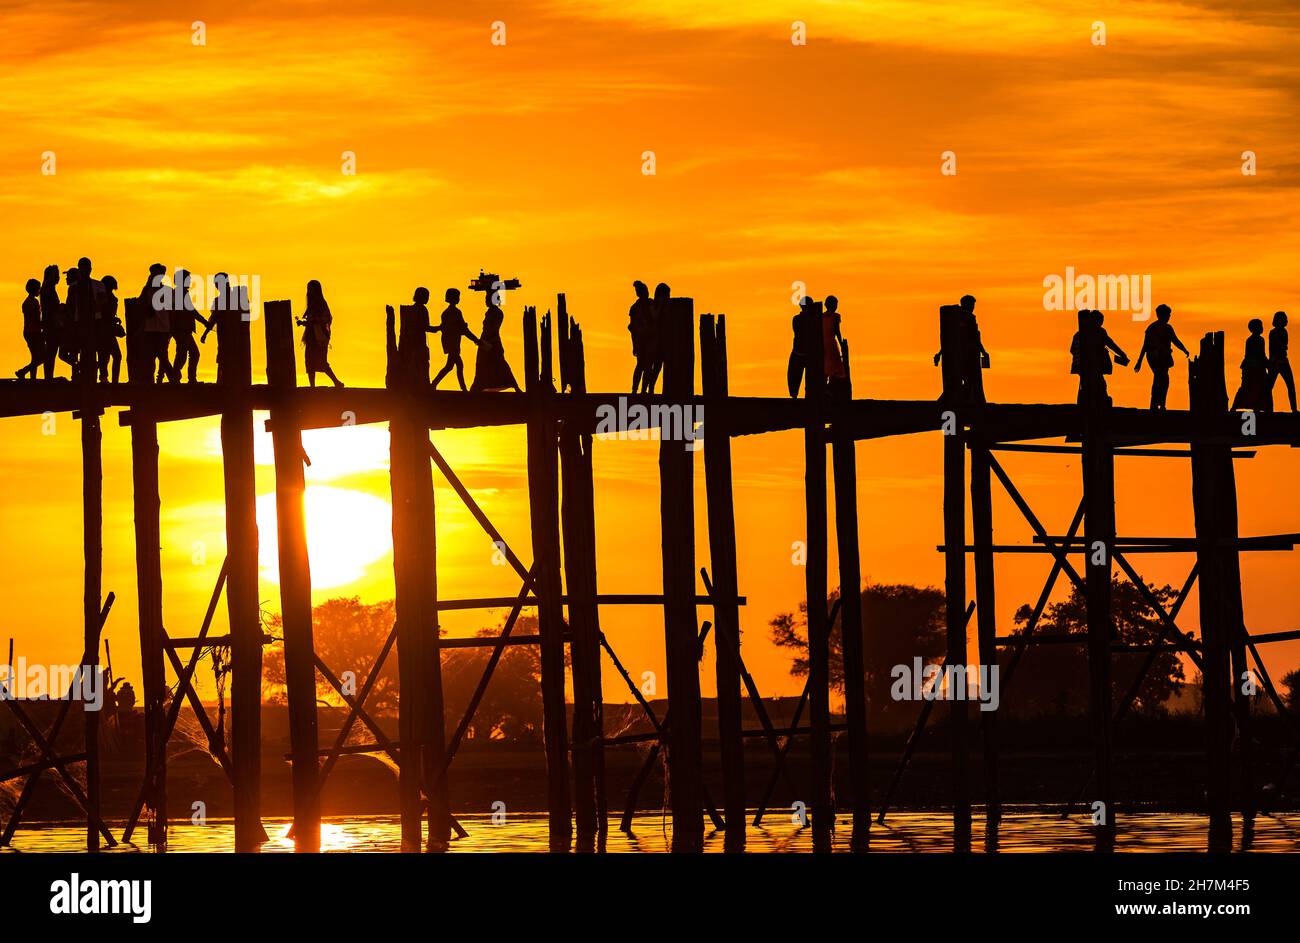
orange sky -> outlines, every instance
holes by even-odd
[[[463,286],[482,266],[525,283],[507,304],[507,351],[519,371],[521,304],[549,307],[560,290],[584,328],[592,389],[624,389],[632,371],[626,320],[631,280],[666,281],[703,311],[727,313],[733,393],[779,395],[789,346],[792,283],[840,296],[858,396],[920,398],[937,396],[937,306],[972,291],[993,365],[985,380],[992,400],[1071,401],[1070,314],[1043,310],[1043,277],[1066,271],[1147,275],[1189,347],[1208,329],[1226,329],[1235,356],[1247,321],[1296,304],[1298,15],[1289,4],[1010,2],[915,3],[638,0],[475,4],[467,13],[430,13],[430,3],[376,1],[358,12],[284,1],[222,4],[178,15],[170,2],[7,4],[0,23],[0,297],[10,312],[0,354],[11,370],[26,361],[19,330],[22,284],[52,261],[66,269],[84,254],[133,293],[151,262],[260,276],[263,299],[289,297],[300,312],[307,279],[320,277],[336,318],[332,362],[350,386],[383,383],[383,304],[405,302],[415,286]],[[35,661],[75,662],[80,649],[80,477],[76,423],[64,414],[47,436],[38,418],[4,420],[0,446],[0,597],[18,652]],[[737,522],[748,663],[764,693],[795,693],[784,656],[767,643],[766,620],[803,598],[803,571],[790,563],[791,543],[802,538],[802,438],[797,432],[735,442]],[[317,578],[338,581],[316,595],[392,596],[384,428],[314,433],[308,479],[324,509],[309,520]],[[871,580],[941,583],[938,435],[859,446],[863,571]],[[173,635],[194,634],[224,551],[216,419],[169,425],[162,433],[165,624]],[[612,441],[596,449],[600,588],[610,593],[658,590],[656,446]],[[105,424],[106,586],[119,596],[107,630],[118,672],[138,679],[128,436],[111,414]],[[438,444],[511,543],[529,557],[522,431],[434,434]],[[1184,462],[1120,459],[1118,473],[1120,533],[1190,535],[1190,476]],[[448,488],[439,486],[439,586],[446,597],[512,593],[518,588]],[[1243,534],[1300,531],[1290,486],[1300,462],[1283,448],[1239,464]],[[1063,532],[1078,498],[1077,465],[1066,456],[1006,456],[1006,465],[1051,531]],[[1296,563],[1288,555],[1258,554],[1245,561],[1247,622],[1255,632],[1294,628]],[[654,609],[609,611],[602,623],[632,675],[663,669],[661,624]],[[1048,564],[1042,556],[999,559],[999,631],[1019,604],[1034,599]],[[994,496],[997,541],[1026,542],[1029,533],[1008,501]],[[1182,583],[1187,556],[1138,558],[1147,579]],[[1108,317],[1109,332],[1135,356],[1143,328],[1121,312]],[[1113,378],[1117,403],[1144,405],[1150,376]],[[502,620],[501,612],[447,616],[457,635]],[[259,494],[274,492],[269,448],[260,442]],[[1182,362],[1173,375],[1171,406],[1187,404]],[[1275,671],[1294,666],[1296,648],[1270,651]],[[264,607],[278,611],[278,588],[264,571]],[[700,562],[708,563],[700,464]],[[807,23],[807,46],[791,44],[792,21]],[[1257,153],[1258,175],[1240,173],[1244,150]],[[192,45],[192,19],[205,21],[206,46]],[[956,153],[957,175],[940,174],[942,152]],[[255,326],[254,375],[262,376],[260,326]],[[342,152],[355,152],[357,174],[342,174]],[[54,151],[57,173],[41,174],[43,152]],[[655,151],[657,174],[642,174],[645,150]],[[490,43],[496,20],[506,24],[505,46]],[[1096,20],[1105,23],[1106,46],[1091,43]]]

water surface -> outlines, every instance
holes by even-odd
[[[1039,811],[1021,811],[1004,814],[998,845],[1001,852],[1091,851],[1094,839],[1089,818],[1081,815],[1062,820],[1058,814]],[[1125,852],[1205,852],[1208,818],[1194,813],[1131,813],[1121,817],[1116,849]],[[546,852],[548,837],[546,815],[519,813],[495,824],[491,814],[458,814],[458,819],[470,835],[451,843],[451,852]],[[952,848],[952,816],[942,812],[892,812],[884,825],[872,824],[871,851],[884,853],[945,852]],[[322,850],[329,852],[400,852],[400,819],[394,815],[329,818],[322,823]],[[811,852],[813,836],[785,811],[767,816],[762,827],[749,827],[747,850],[754,853]],[[16,852],[76,852],[84,850],[85,827],[59,823],[23,823],[11,843]],[[607,852],[667,852],[672,834],[668,818],[658,812],[637,815],[632,837],[611,826],[607,842]],[[233,852],[233,821],[211,820],[202,827],[185,821],[171,825],[171,852]],[[1300,851],[1300,812],[1258,817],[1251,850],[1266,852]],[[293,852],[287,819],[266,819],[264,824],[271,841],[262,847],[264,852]],[[722,852],[722,832],[706,829],[705,851]],[[834,835],[834,850],[847,852],[850,830],[844,822]],[[977,815],[973,830],[974,851],[984,851],[984,823]],[[112,853],[150,852],[150,846],[144,844],[113,848]],[[1242,850],[1241,819],[1234,816],[1234,849]],[[110,823],[114,832],[120,835],[123,823]],[[143,840],[143,827],[136,834]]]

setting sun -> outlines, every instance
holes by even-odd
[[[365,576],[368,568],[391,552],[391,506],[380,498],[354,490],[309,484],[305,494],[305,508],[308,525],[308,546],[313,588],[334,589],[354,582]],[[260,494],[257,500],[257,518],[259,533],[266,536],[259,542],[259,567],[264,578],[278,584],[279,576],[276,544],[272,538],[276,531],[275,494]]]

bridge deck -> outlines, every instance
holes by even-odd
[[[534,405],[526,394],[434,390],[413,394],[381,388],[296,388],[290,395],[303,429],[388,421],[399,408],[422,410],[430,429],[467,428],[526,424]],[[811,407],[806,399],[732,396],[719,403],[702,396],[679,398],[647,394],[569,392],[547,397],[557,419],[597,432],[604,417],[637,417],[640,409],[652,426],[655,408],[691,406],[695,420],[721,410],[733,437],[804,428]],[[1243,414],[1226,412],[1210,421],[1187,410],[1154,411],[1128,407],[1112,407],[1107,419],[1113,445],[1173,443],[1254,446],[1270,444],[1300,445],[1300,413],[1256,413],[1253,433],[1244,432]],[[1074,404],[990,403],[954,409],[959,421],[983,441],[991,443],[1057,437],[1078,438],[1083,429],[1085,410]],[[102,408],[123,408],[161,422],[220,415],[228,406],[230,390],[216,383],[157,386],[122,384],[96,386],[94,395]],[[829,407],[827,421],[848,428],[856,440],[940,430],[948,407],[937,401],[858,399]],[[0,418],[80,410],[85,392],[73,382],[57,381],[0,381]],[[263,384],[253,384],[246,404],[265,411],[282,395]],[[129,412],[120,421],[129,425]]]

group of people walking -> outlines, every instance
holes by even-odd
[[[1241,363],[1241,383],[1232,403],[1233,410],[1273,411],[1273,390],[1279,376],[1285,383],[1292,413],[1297,411],[1296,387],[1288,356],[1287,314],[1281,311],[1275,313],[1266,349],[1262,319],[1252,319],[1249,323],[1244,358]],[[1113,363],[1126,367],[1130,359],[1105,330],[1103,313],[1094,309],[1078,311],[1079,326],[1071,345],[1072,363],[1071,372],[1079,376],[1078,403],[1110,402],[1105,378],[1113,372]],[[1142,347],[1133,370],[1140,373],[1144,360],[1153,376],[1150,398],[1150,410],[1166,410],[1170,373],[1174,365],[1173,352],[1175,348],[1190,360],[1190,352],[1178,337],[1171,323],[1172,309],[1162,303],[1156,310],[1156,318],[1146,327]]]
[[[214,277],[209,317],[194,307],[191,273],[178,268],[170,285],[164,264],[152,264],[138,299],[135,323],[123,324],[114,276],[95,277],[90,259],[84,258],[61,274],[58,264],[46,266],[42,280],[28,279],[21,308],[29,361],[15,372],[19,379],[55,379],[59,363],[67,364],[74,379],[91,369],[99,382],[121,382],[121,339],[130,335],[145,382],[196,382],[202,344],[214,330],[220,338],[228,318],[249,318],[248,291],[222,272]],[[449,287],[444,294],[446,305],[435,325],[428,315],[429,290],[416,289],[412,306],[423,331],[439,335],[445,363],[431,381],[434,389],[454,370],[461,391],[520,390],[505,355],[501,334],[504,317],[494,285],[515,288],[519,282],[502,283],[483,274],[470,287],[484,291],[486,305],[479,335],[472,333],[459,307],[461,290]],[[793,342],[787,373],[788,393],[795,398],[813,374],[812,358],[821,351],[821,374],[831,394],[848,387],[837,298],[829,295],[822,304],[804,296],[792,321]],[[958,304],[941,306],[941,347],[933,362],[944,367],[944,397],[966,405],[985,402],[981,370],[989,368],[989,355],[981,342],[973,295],[965,295]],[[1274,386],[1281,377],[1293,412],[1297,410],[1296,386],[1288,354],[1287,314],[1278,310],[1265,340],[1263,320],[1251,319],[1233,408],[1272,412]],[[645,283],[637,280],[628,322],[634,361],[632,392],[653,394],[663,367],[663,327],[671,298],[670,286],[660,282],[652,295]],[[1078,403],[1108,403],[1107,377],[1130,359],[1106,331],[1101,310],[1079,310],[1078,328],[1070,344],[1071,373],[1079,377]],[[1135,371],[1146,364],[1152,373],[1150,409],[1165,410],[1175,349],[1191,357],[1171,324],[1171,307],[1162,303],[1145,332]],[[329,363],[333,318],[319,280],[307,282],[305,311],[296,323],[303,328],[304,366],[311,386],[322,373],[337,386],[344,386]],[[467,339],[478,347],[473,384],[466,386],[462,342]],[[216,369],[221,380],[220,343]],[[60,298],[60,273],[65,287]]]
[[[809,393],[809,384],[816,375],[816,358],[820,349],[821,357],[821,374],[828,393],[834,396],[842,395],[847,379],[847,372],[842,352],[841,317],[836,296],[830,295],[821,304],[806,296],[801,298],[798,311],[792,318],[793,343],[787,370],[788,391],[792,398],[797,397],[801,386]]]
[[[91,259],[82,257],[76,266],[61,273],[57,263],[46,266],[41,280],[29,279],[25,286],[26,295],[22,303],[23,337],[28,350],[29,362],[15,372],[19,379],[38,379],[38,371],[46,379],[55,379],[59,362],[69,365],[72,377],[80,377],[84,368],[93,371],[101,382],[107,382],[110,372],[114,383],[118,381],[122,356],[118,338],[126,335],[118,313],[117,282],[112,275],[94,279]],[[60,274],[65,282],[65,298],[59,298]]]
[[[225,324],[233,318],[250,319],[248,291],[223,272],[213,276],[209,317],[198,312],[192,294],[193,278],[187,270],[177,269],[170,283],[163,263],[151,265],[135,306],[137,317],[124,323],[117,294],[118,283],[114,276],[94,277],[91,260],[83,257],[75,268],[64,271],[64,297],[59,294],[60,272],[58,265],[47,265],[42,280],[29,279],[22,307],[24,337],[30,361],[16,371],[17,379],[58,380],[58,363],[69,365],[71,378],[82,378],[84,369],[91,369],[99,383],[121,383],[122,339],[128,337],[133,354],[132,380],[150,383],[197,381],[201,346],[215,330],[218,338],[217,379],[221,379],[220,341]],[[319,281],[308,282],[305,311],[296,323],[303,328],[304,361],[310,384],[314,386],[316,373],[323,373],[338,386],[343,386],[328,363],[333,320]],[[93,357],[87,357],[87,330]],[[205,328],[196,341],[198,326]]]
[[[445,306],[436,325],[432,323],[427,306],[431,296],[428,289],[421,286],[414,291],[412,305],[402,307],[414,315],[413,321],[403,317],[403,331],[412,323],[421,331],[439,335],[445,363],[432,380],[433,389],[454,370],[461,391],[521,391],[506,358],[501,335],[504,313],[497,303],[495,291],[484,289],[486,305],[480,332],[477,336],[471,331],[459,307],[461,292],[456,288],[447,288],[444,293]],[[475,376],[470,386],[466,386],[462,346],[463,339],[469,339],[477,348]],[[429,366],[426,347],[401,344],[399,350],[421,349],[423,364],[406,364],[406,369],[414,371],[414,375],[428,377]],[[393,314],[392,306],[387,307],[389,315]],[[485,280],[496,276],[483,276]]]
[[[1296,386],[1288,354],[1289,338],[1287,328],[1288,320],[1285,312],[1279,310],[1273,316],[1266,349],[1264,335],[1264,325],[1262,319],[1252,319],[1248,325],[1249,335],[1246,341],[1244,357],[1241,365],[1242,381],[1233,402],[1233,408],[1269,412],[1273,411],[1273,391],[1279,376],[1283,379],[1287,391],[1291,412],[1297,411]]]
[[[662,326],[671,296],[671,289],[666,283],[659,283],[656,287],[652,298],[646,284],[638,280],[633,282],[635,298],[629,310],[628,330],[631,336],[632,350],[635,363],[632,380],[632,393],[653,393],[663,366]]]
[[[958,305],[941,306],[941,351],[934,356],[934,364],[944,366],[944,400],[964,404],[979,404],[985,401],[980,370],[989,368],[989,355],[983,346],[974,313],[976,298],[967,294]],[[1273,387],[1280,376],[1286,385],[1292,412],[1297,410],[1295,382],[1288,357],[1287,315],[1280,311],[1275,314],[1266,350],[1261,319],[1251,320],[1241,368],[1242,381],[1231,408],[1271,412]],[[1077,311],[1078,327],[1070,342],[1071,373],[1079,377],[1078,404],[1110,404],[1107,382],[1116,365],[1127,366],[1131,360],[1106,330],[1104,314],[1095,308]],[[1153,410],[1165,410],[1175,349],[1190,359],[1190,353],[1171,325],[1172,309],[1163,303],[1156,308],[1156,318],[1147,326],[1134,371],[1141,372],[1144,361],[1153,375],[1149,406]],[[792,366],[791,396],[797,395]]]

